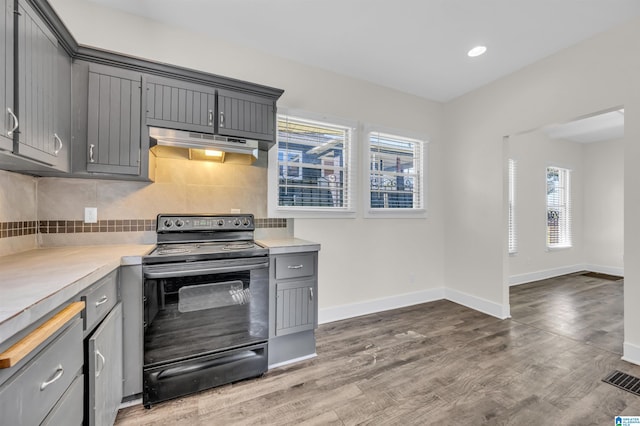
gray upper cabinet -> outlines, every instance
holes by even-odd
[[[275,137],[275,100],[264,97],[219,89],[218,92],[218,133],[222,135],[249,138],[253,139],[273,141]]]
[[[212,87],[171,79],[156,77],[148,77],[146,83],[146,125],[160,127],[205,133],[213,133],[215,129],[215,102],[216,90]]]
[[[140,175],[142,171],[141,167],[142,147],[142,116],[143,104],[142,89],[143,81],[141,73],[117,68],[94,64],[90,64],[88,74],[88,90],[86,154],[86,170],[90,172],[129,175]]]
[[[59,165],[59,158],[63,159],[68,151],[64,150],[70,141],[63,140],[64,134],[60,130],[60,124],[58,120],[58,96],[59,78],[66,78],[59,75],[59,56],[60,52],[56,38],[44,22],[27,3],[18,2],[17,25],[16,32],[18,49],[15,58],[18,97],[14,96],[15,113],[19,123],[14,136],[14,154],[34,160],[56,168],[68,166],[68,160]]]
[[[13,11],[14,7],[12,0],[0,0],[2,11],[0,15],[0,57],[5,61],[0,68],[0,102],[2,102],[2,118],[0,130],[0,150],[13,151],[13,130],[16,124],[14,116],[13,95],[13,41],[14,15]]]

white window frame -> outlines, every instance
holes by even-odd
[[[281,117],[288,117],[292,119],[343,128],[350,131],[350,140],[344,143],[343,155],[345,156],[344,172],[345,188],[344,198],[346,199],[345,206],[279,206],[279,177],[280,163],[278,157],[280,138],[276,137],[276,146],[269,150],[268,167],[268,213],[270,217],[305,218],[355,218],[357,202],[357,193],[355,176],[357,172],[357,160],[354,156],[354,146],[359,135],[357,123],[347,120],[300,110],[290,109],[279,107],[276,123],[276,134],[278,134],[277,123]]]
[[[427,218],[427,187],[428,181],[427,177],[428,173],[428,139],[424,135],[420,135],[396,129],[387,128],[376,126],[365,126],[363,133],[362,154],[363,163],[366,162],[366,166],[362,167],[361,179],[362,181],[361,187],[364,215],[365,218]],[[416,178],[418,187],[417,191],[420,203],[419,207],[405,208],[371,208],[371,136],[376,133],[389,136],[408,142],[417,144],[419,147],[419,152],[416,159],[419,164],[420,170],[416,172]]]
[[[546,246],[548,250],[566,249],[571,248],[573,244],[572,237],[572,220],[571,169],[554,166],[548,166],[545,170],[545,189],[548,188],[548,175],[550,170],[557,170],[561,181],[565,183],[560,187],[562,191],[557,202],[550,203],[548,193],[548,189],[546,189],[546,219],[545,217]],[[549,214],[551,210],[559,210],[565,214],[560,214],[560,218],[558,227],[559,239],[558,243],[550,243],[550,239]]]
[[[511,256],[517,254],[518,250],[517,225],[516,214],[516,193],[517,171],[517,161],[513,159],[509,159],[508,162],[508,234],[508,252]]]

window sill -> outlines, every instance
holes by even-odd
[[[396,219],[400,218],[405,219],[427,219],[427,209],[369,209],[364,212],[364,217],[368,219]]]
[[[269,212],[269,216],[276,218],[321,219],[331,219],[356,218],[356,212],[347,210],[336,210],[314,209],[311,208],[307,209],[298,209],[292,208],[288,209],[284,207],[275,209],[275,211]]]
[[[553,247],[547,246],[546,249],[546,251],[550,252],[557,251],[561,251],[568,250],[573,248],[573,246],[551,246]]]

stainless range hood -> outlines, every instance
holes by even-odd
[[[199,133],[154,127],[149,127],[150,146],[165,146],[177,148],[183,148],[192,150],[211,151],[251,155],[254,159],[258,159],[258,141],[254,140]]]

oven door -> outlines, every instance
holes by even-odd
[[[156,367],[266,342],[268,338],[268,258],[260,257],[153,265],[144,265],[144,368]]]

